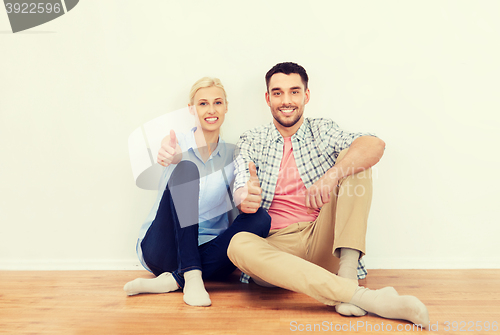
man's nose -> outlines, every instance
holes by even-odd
[[[283,96],[283,101],[282,99],[283,104],[287,105],[291,103],[291,97],[288,93],[284,93]]]

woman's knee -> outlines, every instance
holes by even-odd
[[[255,223],[258,231],[257,235],[261,236],[262,237],[267,237],[269,233],[271,225],[271,218],[267,211],[264,208],[260,207],[254,215],[256,216]]]
[[[168,182],[164,196],[165,194],[170,195],[171,207],[174,207],[181,228],[183,228],[197,224],[198,222],[199,211],[198,202],[200,190],[199,177],[199,172],[197,166],[193,162],[187,161],[181,161],[176,167],[172,173]]]
[[[169,182],[169,186],[174,186],[187,183],[196,180],[200,179],[198,168],[194,162],[188,161],[180,161],[175,168],[172,173]]]
[[[239,225],[239,230],[248,232],[252,233],[261,237],[267,237],[270,229],[271,223],[271,218],[265,209],[261,207],[254,213],[241,213],[233,223]]]

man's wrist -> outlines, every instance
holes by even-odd
[[[240,209],[241,203],[242,202],[241,195],[243,193],[244,189],[244,187],[238,187],[233,193],[233,200],[236,206]]]
[[[339,182],[342,177],[341,172],[338,168],[334,166],[329,170],[328,170],[326,175],[328,183],[335,187],[337,186]]]

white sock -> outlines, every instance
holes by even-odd
[[[184,273],[185,285],[183,290],[184,294],[183,298],[186,304],[193,306],[211,306],[211,301],[209,295],[204,286],[202,278],[202,272],[199,270],[192,270]]]
[[[357,272],[358,262],[360,251],[354,249],[346,248],[341,248],[340,253],[340,265],[338,273],[339,276],[345,278],[352,279],[357,281]],[[346,316],[362,316],[366,314],[366,311],[352,304],[348,303],[341,303],[335,306],[335,310],[340,314]]]
[[[350,302],[351,303],[367,311],[378,315],[385,318],[394,319],[401,319],[410,321],[416,325],[420,325],[424,328],[428,326],[429,322],[429,317],[427,308],[419,299],[413,296],[399,296],[396,290],[392,287],[387,287],[377,290],[372,290],[362,287],[358,287]]]
[[[128,295],[134,295],[142,293],[165,293],[177,290],[179,287],[177,283],[171,273],[166,272],[159,275],[158,277],[150,279],[138,278],[125,284],[124,289]]]

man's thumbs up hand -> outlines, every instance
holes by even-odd
[[[261,188],[260,187],[260,183],[257,175],[257,171],[256,166],[254,162],[249,162],[249,169],[250,177],[249,182],[252,183],[253,186]]]
[[[250,162],[249,165],[250,178],[246,184],[243,188],[237,190],[237,192],[240,192],[240,197],[241,202],[239,208],[242,212],[247,213],[255,213],[259,209],[262,198],[261,195],[262,191],[259,180],[257,174],[257,170],[254,162]]]

